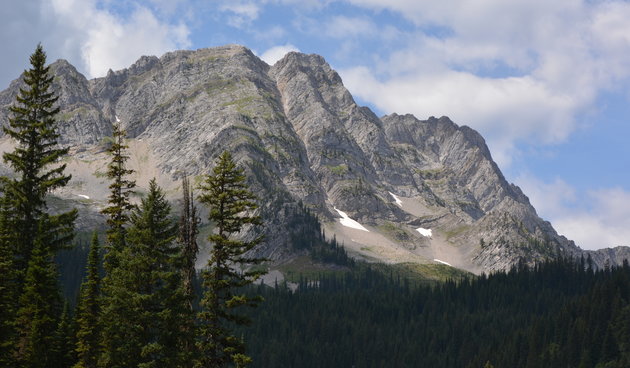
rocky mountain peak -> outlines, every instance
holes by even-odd
[[[79,194],[91,199],[80,203],[84,220],[82,226],[90,227],[99,221],[98,209],[106,199],[107,186],[101,175],[107,160],[98,144],[111,133],[111,124],[119,119],[130,135],[130,161],[141,185],[154,176],[176,197],[178,181],[184,174],[198,181],[222,151],[228,149],[247,172],[250,183],[261,199],[261,214],[266,218],[268,239],[260,253],[279,262],[297,254],[287,239],[293,210],[302,202],[323,221],[327,236],[335,236],[353,256],[372,261],[399,262],[443,262],[475,272],[504,269],[521,260],[532,263],[559,254],[585,254],[571,242],[557,234],[551,224],[539,218],[525,195],[515,186],[507,182],[492,158],[482,136],[469,127],[459,126],[446,117],[421,120],[411,115],[390,114],[379,119],[369,108],[358,106],[338,75],[321,56],[290,52],[271,67],[243,46],[231,45],[212,48],[169,52],[160,57],[143,56],[127,69],[109,72],[105,77],[88,80],[66,61],[53,62],[54,86],[59,95],[62,143],[73,146],[69,165],[74,181],[59,197],[76,202]],[[7,124],[8,106],[16,97],[18,81],[0,93],[0,123]],[[596,262],[619,262],[625,252],[599,253]]]

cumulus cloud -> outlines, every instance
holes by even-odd
[[[99,3],[93,0],[37,0],[17,3],[11,12],[3,12],[0,16],[0,39],[6,49],[5,55],[23,55],[10,58],[23,69],[29,53],[33,51],[37,42],[42,42],[51,62],[58,58],[66,58],[88,77],[103,76],[110,68],[115,70],[129,66],[142,55],[159,55],[174,49],[185,48],[190,45],[188,27],[183,24],[174,24],[158,16],[148,7],[134,3],[126,15],[116,14],[108,10],[109,2]],[[3,60],[3,66],[0,77],[4,83],[19,76],[19,71],[13,69],[9,60]],[[158,6],[163,0],[152,0],[151,4]]]
[[[272,47],[261,54],[260,58],[268,64],[273,65],[279,60],[283,57],[289,52],[294,51],[299,52],[300,50],[292,44],[281,45]]]
[[[228,20],[228,24],[236,28],[241,28],[249,24],[254,20],[257,19],[261,10],[260,6],[254,2],[235,2],[231,1],[225,3],[221,5],[220,10],[229,14]]]
[[[550,221],[559,233],[576,242],[577,245],[585,249],[595,249],[623,245],[630,246],[630,193],[620,188],[607,188],[580,192],[567,183],[559,179],[549,182],[544,182],[529,175],[523,175],[515,180],[528,196],[532,204],[536,207],[540,216]]]
[[[373,35],[377,33],[378,29],[372,20],[366,17],[333,16],[326,24],[324,28],[326,35],[336,38],[345,39],[358,36],[364,37]]]
[[[432,115],[448,115],[458,123],[472,126],[486,136],[493,153],[501,166],[508,166],[519,142],[545,144],[563,142],[579,125],[579,116],[595,109],[595,101],[602,91],[622,85],[630,76],[630,26],[626,20],[630,17],[630,3],[619,1],[595,2],[564,0],[549,2],[544,0],[484,1],[447,0],[439,2],[407,0],[345,0],[357,6],[396,12],[414,25],[415,30],[407,34],[402,47],[392,54],[379,58],[380,62],[342,70],[341,74],[350,91],[385,112],[413,113],[422,118]]]
[[[127,18],[116,16],[104,9],[97,8],[95,2],[80,0],[52,0],[52,7],[57,16],[79,35],[69,46],[79,48],[82,62],[89,77],[103,76],[110,69],[119,69],[130,66],[137,58],[143,55],[160,55],[164,52],[179,48],[184,48],[190,45],[188,28],[182,24],[173,25],[162,21],[148,8],[137,5]]]

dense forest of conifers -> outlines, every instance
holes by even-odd
[[[361,265],[344,274],[322,276],[316,283],[303,281],[295,293],[283,285],[272,288],[258,286],[250,291],[263,295],[265,300],[252,314],[253,324],[240,330],[248,344],[248,352],[254,359],[253,367],[552,367],[630,367],[630,268],[626,262],[623,267],[592,270],[587,261],[555,260],[531,268],[520,266],[510,271],[429,286],[415,287],[404,279]]]

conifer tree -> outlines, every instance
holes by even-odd
[[[61,307],[61,299],[57,282],[57,272],[53,260],[53,254],[47,238],[50,234],[47,227],[49,223],[47,214],[43,214],[39,222],[39,227],[36,232],[37,236],[34,240],[35,245],[28,266],[23,291],[20,297],[20,307],[17,313],[17,319],[16,323],[18,332],[17,355],[16,359],[20,366],[29,368],[42,367],[51,367],[56,365],[54,350],[54,339]]]
[[[109,287],[104,305],[103,343],[104,347],[103,365],[107,367],[169,367],[188,366],[182,346],[184,340],[181,327],[182,323],[189,318],[190,311],[187,304],[182,282],[181,255],[176,243],[177,227],[170,217],[171,208],[157,184],[152,179],[147,197],[142,199],[141,205],[132,211],[130,218],[131,225],[127,233],[127,243],[120,255],[118,266],[111,271]]]
[[[249,321],[235,309],[242,306],[255,306],[262,298],[243,295],[239,289],[253,282],[263,273],[246,267],[262,262],[262,259],[250,257],[245,254],[262,242],[262,235],[249,241],[237,239],[236,235],[250,225],[256,226],[262,224],[260,217],[252,214],[257,209],[256,198],[249,190],[245,180],[244,170],[237,167],[230,154],[227,150],[219,158],[212,174],[207,176],[201,187],[202,193],[198,199],[209,207],[209,219],[215,226],[214,232],[207,238],[213,246],[207,268],[202,273],[204,293],[201,303],[202,309],[198,316],[200,320],[199,341],[200,360],[196,363],[198,367],[219,367],[229,365],[244,366],[252,361],[245,353],[244,342],[230,331],[228,323],[244,324]]]
[[[13,217],[8,206],[6,195],[0,199],[0,310],[0,367],[10,367],[14,364],[15,356],[15,314],[17,310],[18,272],[15,267],[14,256],[12,221]]]
[[[184,177],[182,183],[183,203],[179,227],[179,242],[182,248],[183,268],[183,281],[186,294],[189,299],[189,307],[193,311],[194,290],[193,285],[196,271],[195,266],[198,247],[196,239],[198,232],[199,219],[197,216],[197,210],[194,204],[194,197],[191,185],[187,177]]]
[[[107,235],[107,251],[104,262],[106,271],[109,272],[116,267],[118,254],[125,248],[126,240],[126,231],[125,227],[129,221],[129,212],[134,206],[130,203],[129,196],[135,186],[135,181],[126,178],[134,171],[126,167],[126,162],[129,158],[125,152],[128,147],[125,143],[126,132],[121,128],[119,121],[113,125],[112,138],[113,136],[113,142],[108,151],[111,156],[111,160],[108,166],[107,177],[112,181],[109,187],[110,193],[108,198],[109,206],[104,209],[102,213],[108,216],[107,221],[108,226]]]
[[[49,368],[67,368],[72,367],[76,360],[75,357],[75,326],[74,321],[69,310],[69,304],[66,299],[63,310],[55,332],[53,346],[53,363]]]
[[[56,280],[57,275],[53,260],[55,254],[60,248],[68,247],[74,235],[74,224],[77,214],[76,210],[54,215],[46,213],[46,196],[50,191],[65,186],[72,176],[64,174],[65,164],[59,164],[60,158],[68,153],[68,149],[58,147],[57,142],[59,135],[55,118],[60,109],[54,106],[57,98],[51,88],[53,77],[49,76],[49,67],[45,66],[47,57],[40,44],[30,58],[31,68],[23,73],[24,87],[20,89],[14,105],[9,108],[11,114],[8,127],[3,127],[5,134],[15,140],[17,144],[14,150],[3,154],[3,160],[13,168],[15,174],[14,178],[0,177],[3,195],[0,211],[0,267],[7,267],[7,272],[2,277],[7,278],[6,288],[2,289],[3,307],[8,313],[1,318],[3,327],[8,327],[2,334],[0,361],[7,358],[7,346],[13,346],[13,358],[25,366],[39,366],[43,363],[53,367],[55,363],[48,339],[53,336],[59,314],[59,292]]]
[[[3,127],[4,133],[18,142],[13,152],[4,152],[3,158],[15,171],[17,175],[13,179],[2,177],[4,194],[13,210],[14,219],[13,230],[16,266],[18,270],[25,270],[37,236],[38,224],[46,207],[45,197],[48,192],[66,185],[72,176],[64,174],[66,165],[57,163],[61,157],[68,153],[68,148],[61,148],[57,146],[58,133],[55,115],[59,112],[59,108],[54,106],[58,98],[51,89],[53,77],[49,75],[49,67],[45,66],[46,62],[46,55],[40,43],[30,58],[31,68],[24,72],[24,81],[26,88],[20,89],[15,105],[10,107],[12,116],[9,120],[9,127]],[[76,217],[76,210],[64,214],[48,217],[52,224],[56,224],[64,229],[71,228]],[[50,242],[53,251],[63,246],[67,239],[62,236],[59,242]]]
[[[199,219],[197,215],[197,210],[194,204],[194,197],[191,185],[187,177],[184,177],[182,184],[183,199],[179,227],[179,237],[178,241],[181,248],[182,268],[182,277],[183,289],[188,307],[188,319],[182,322],[181,327],[184,339],[182,350],[189,356],[192,357],[196,355],[196,347],[194,342],[195,330],[195,315],[194,304],[196,296],[194,288],[194,284],[196,273],[195,265],[198,249],[197,239]]]
[[[87,264],[87,273],[86,278],[81,287],[80,298],[77,310],[76,322],[78,330],[77,333],[77,343],[76,352],[78,356],[78,361],[74,368],[96,368],[100,349],[99,343],[100,335],[99,316],[100,318],[100,290],[99,257],[100,246],[96,230],[93,234]]]

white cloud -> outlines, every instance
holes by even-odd
[[[104,9],[97,8],[93,1],[77,0],[52,0],[52,8],[60,22],[64,22],[77,35],[66,47],[80,50],[81,59],[88,77],[102,76],[110,69],[121,69],[130,65],[142,55],[160,55],[165,52],[180,48],[184,48],[190,45],[188,28],[182,24],[175,25],[164,22],[157,18],[155,14],[146,7],[136,6],[130,15],[125,19],[116,16]]]
[[[326,35],[336,38],[346,39],[359,36],[364,37],[374,35],[378,32],[377,26],[375,25],[373,21],[366,17],[333,16],[326,24],[324,28]]]
[[[241,28],[249,24],[254,20],[257,19],[261,10],[259,5],[258,5],[253,2],[239,2],[229,1],[220,6],[220,10],[231,14],[228,18],[228,24],[236,28]]]
[[[570,131],[572,114],[578,101],[574,100],[569,96],[557,95],[547,89],[546,85],[529,76],[502,78],[482,78],[470,73],[447,70],[435,71],[429,74],[421,73],[393,77],[383,82],[376,79],[367,68],[360,67],[339,71],[345,84],[354,95],[371,102],[381,110],[387,112],[412,113],[419,117],[438,116],[447,115],[460,125],[468,125],[480,130],[488,141],[496,161],[501,165],[509,165],[514,142],[522,138],[532,138],[544,142],[554,142],[564,139]]]
[[[341,74],[350,91],[385,112],[412,113],[423,119],[431,115],[449,115],[457,124],[465,124],[481,131],[488,141],[494,155],[501,166],[509,165],[517,143],[545,144],[562,142],[578,127],[580,115],[593,111],[598,94],[611,87],[630,89],[622,82],[630,78],[630,26],[626,20],[630,17],[630,3],[620,1],[590,2],[575,0],[517,0],[513,1],[493,0],[478,1],[448,0],[438,2],[410,0],[345,0],[355,5],[379,11],[385,9],[398,13],[415,24],[415,30],[400,38],[405,45],[395,52],[384,57],[379,53],[379,63],[343,70]]]
[[[300,50],[292,44],[286,44],[284,45],[274,46],[262,53],[263,54],[259,57],[269,65],[274,65],[277,61],[284,57],[288,52],[294,51],[299,52]]]
[[[540,216],[550,221],[559,233],[576,242],[577,245],[585,249],[595,249],[623,245],[630,246],[630,193],[620,188],[608,188],[589,191],[583,194],[559,178],[550,183],[543,182],[529,175],[520,176],[516,181],[528,195],[532,204],[537,210]]]

